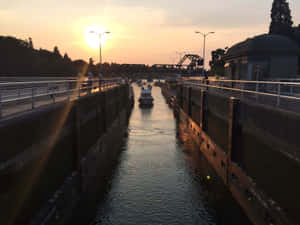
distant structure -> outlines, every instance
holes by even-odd
[[[182,57],[176,66],[178,68],[182,68],[185,61],[188,60],[191,62],[187,65],[187,69],[190,70],[196,70],[200,68],[201,67],[203,67],[203,58],[198,55],[194,54],[185,54],[183,58]]]
[[[225,76],[227,79],[240,80],[276,80],[290,78],[296,78],[298,67],[298,55],[300,55],[300,49],[297,43],[285,36],[265,34],[248,39],[231,47],[226,53],[225,58]]]
[[[155,64],[152,66],[155,70],[160,71],[171,71],[180,73],[183,75],[192,76],[197,75],[197,76],[202,72],[203,68],[203,58],[200,56],[196,54],[185,54],[179,61],[177,64]],[[185,63],[188,62],[188,64]]]
[[[242,80],[279,80],[299,78],[300,72],[300,26],[294,28],[290,9],[287,0],[274,0],[272,5],[271,16],[271,21],[269,29],[269,34],[265,34],[250,38],[229,48],[224,56],[225,64],[225,76],[227,79]]]

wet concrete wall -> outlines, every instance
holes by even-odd
[[[126,84],[104,92],[86,96],[74,101],[59,103],[1,121],[0,128],[0,175],[1,179],[0,198],[0,224],[26,224],[30,221],[34,224],[38,224],[45,220],[44,216],[48,215],[48,223],[52,218],[62,221],[80,199],[82,194],[89,192],[88,187],[91,180],[97,157],[89,157],[91,149],[103,144],[99,144],[100,137],[106,137],[111,127],[119,127],[125,123],[130,112],[131,99],[129,97],[129,88]],[[60,208],[64,216],[58,214]],[[98,151],[106,148],[100,147]],[[104,142],[109,145],[109,141]]]
[[[279,224],[300,223],[299,211],[300,189],[300,182],[297,178],[300,173],[300,141],[297,130],[300,125],[300,115],[272,107],[242,101],[238,99],[234,99],[204,90],[190,88],[179,85],[177,89],[177,105],[182,111],[187,124],[195,134],[194,138],[199,143],[201,151],[207,156],[227,185],[250,217],[255,218],[251,221],[257,224]]]

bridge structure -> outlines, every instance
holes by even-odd
[[[155,64],[152,66],[158,70],[175,70],[183,72],[185,71],[190,73],[195,72],[197,72],[203,69],[203,58],[200,56],[196,54],[185,54],[179,61],[177,64]],[[184,63],[187,61],[189,61],[188,65]]]

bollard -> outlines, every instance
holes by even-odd
[[[201,99],[200,106],[200,126],[201,130],[205,131],[206,127],[207,126],[204,126],[205,121],[205,117],[206,103],[207,92],[205,90],[201,89],[201,94],[200,101]]]

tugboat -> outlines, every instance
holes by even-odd
[[[151,90],[150,88],[145,90],[143,86],[141,90],[141,95],[139,99],[139,105],[141,108],[145,108],[152,107],[153,105],[153,98],[151,94]]]

